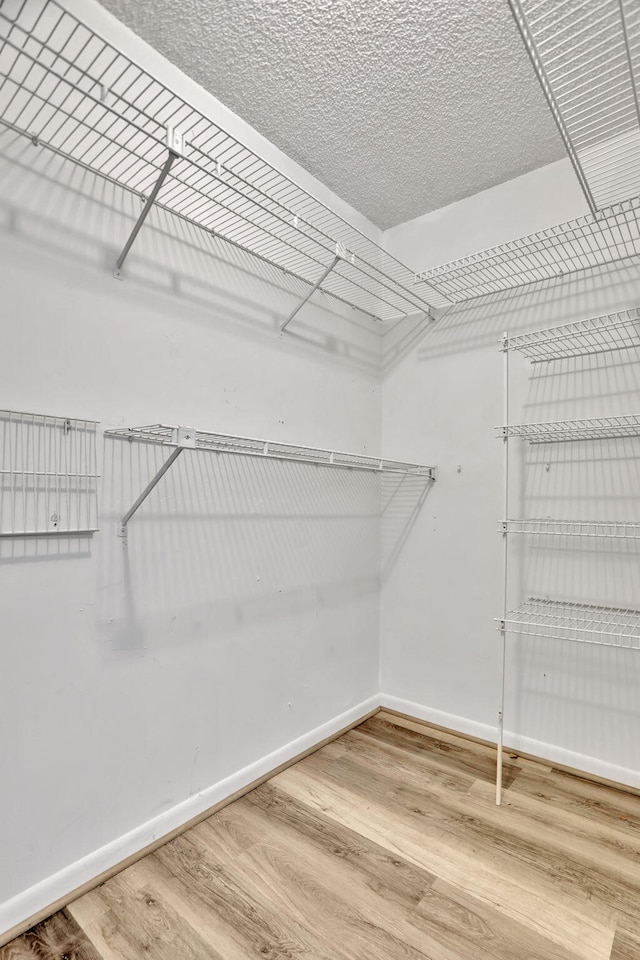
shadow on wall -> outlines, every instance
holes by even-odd
[[[272,340],[280,335],[283,348],[317,352],[339,362],[374,371],[380,368],[380,331],[374,320],[327,295],[316,294],[282,335],[279,327],[308,292],[310,285],[179,217],[154,206],[135,242],[124,267],[125,282],[152,293],[159,307],[177,313],[176,303],[207,311],[207,322],[232,325],[234,332],[243,332],[255,342],[256,335]],[[5,130],[0,133],[1,178],[0,203],[2,229],[83,267],[110,273],[143,206],[140,197]]]
[[[114,640],[118,649],[136,649],[152,636],[154,645],[183,641],[204,642],[268,620],[294,618],[315,609],[333,609],[376,593],[379,589],[381,528],[385,528],[385,570],[394,562],[431,484],[422,478],[405,478],[390,494],[386,474],[200,451],[186,451],[168,472],[130,522],[126,542],[116,535],[119,519],[167,457],[167,451],[155,445],[106,439],[105,446],[101,571],[103,606],[99,613],[100,629]]]
[[[425,317],[412,318],[387,333],[383,340],[382,370],[388,372],[415,349],[418,360],[427,361],[438,357],[495,345],[496,349],[505,330],[512,335],[518,332],[544,328],[626,308],[640,301],[640,258],[633,258],[616,263],[585,270],[550,281],[541,281],[514,289],[492,294],[451,306],[434,322]]]
[[[381,574],[383,582],[387,579],[394,567],[411,532],[426,499],[435,483],[427,478],[407,474],[400,477],[389,474],[382,474],[381,479]]]

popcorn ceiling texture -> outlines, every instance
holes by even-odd
[[[102,0],[104,6],[167,58],[379,227],[387,229],[563,157],[564,149],[505,0],[203,0]]]

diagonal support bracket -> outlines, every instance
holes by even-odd
[[[287,327],[301,309],[321,286],[340,260],[344,259],[352,263],[354,262],[354,254],[348,252],[345,246],[341,243],[337,241],[336,246],[335,255],[332,261],[304,298],[295,308],[286,320],[281,324],[281,332],[284,332]]]
[[[167,158],[155,184],[122,251],[115,264],[113,272],[113,276],[120,280],[122,268],[132,246],[143,224],[146,219],[157,196],[169,172],[174,161],[179,155],[170,149]]]
[[[171,467],[185,448],[196,448],[196,431],[191,428],[179,427],[174,432],[174,440],[178,445],[157,472],[128,511],[124,515],[120,523],[119,535],[126,540],[128,523],[158,483]]]

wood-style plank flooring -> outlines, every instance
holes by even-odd
[[[0,950],[0,960],[246,960],[250,958],[332,960],[640,960],[640,797],[514,756],[505,765],[504,805],[496,809],[494,798],[495,749],[382,712],[268,781],[74,902],[69,907]]]

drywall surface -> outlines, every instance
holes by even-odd
[[[503,444],[493,428],[503,422],[503,357],[498,347],[502,334],[536,330],[640,303],[640,268],[621,264],[453,307],[435,324],[400,328],[385,338],[385,376],[383,388],[383,450],[390,458],[400,450],[438,464],[439,475],[392,571],[383,579],[381,688],[389,705],[480,736],[495,737],[498,703],[499,636],[494,619],[503,615],[502,535],[497,531],[504,516]],[[552,759],[638,785],[640,781],[640,652],[543,639],[508,637],[506,719],[507,742]],[[515,517],[638,519],[639,440],[534,446],[511,440],[510,514]],[[640,552],[637,541],[587,541],[581,538],[512,538],[509,590],[510,605],[530,595],[637,608],[640,591]],[[566,182],[563,164],[494,190],[496,221],[475,216],[488,198],[470,199],[466,232],[464,203],[388,234],[391,250],[417,270],[435,263],[434,234],[447,259],[517,236],[555,219]],[[638,358],[635,351],[534,366],[515,355],[511,361],[510,420],[515,423],[640,412]],[[571,197],[565,196],[564,215],[570,214]],[[549,193],[535,190],[546,179]],[[529,202],[537,195],[537,211]]]
[[[118,521],[168,455],[159,447],[106,439],[101,454],[100,532],[92,538],[0,540],[3,654],[0,757],[4,788],[0,794],[0,901],[11,901],[0,926],[6,929],[108,866],[95,852],[118,858],[132,852],[122,838],[141,844],[175,822],[174,809],[190,816],[218,794],[213,787],[254,775],[265,757],[280,761],[365,709],[378,690],[380,483],[372,473],[186,451],[131,521],[127,545],[117,535]],[[153,211],[133,247],[123,283],[112,278],[112,265],[140,210],[140,200],[5,131],[0,146],[0,256],[2,270],[0,382],[3,408],[94,419],[107,428],[160,422],[362,453],[379,453],[380,402],[379,375],[380,339],[367,319],[340,305],[309,303],[282,338],[278,329],[305,289],[302,284],[159,211]]]

